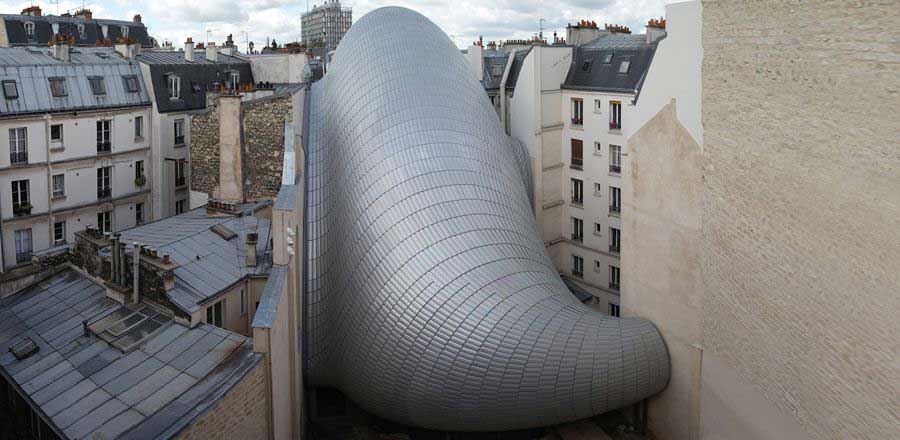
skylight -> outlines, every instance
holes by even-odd
[[[585,61],[582,65],[582,66],[581,70],[585,72],[589,72],[592,64],[592,61]]]
[[[630,66],[630,61],[626,60],[621,62],[619,66],[618,73],[628,73]]]
[[[105,95],[106,91],[104,79],[103,77],[88,77],[93,95]]]
[[[605,64],[607,64],[611,63],[613,56],[613,54],[612,53],[608,53],[603,56],[603,61],[601,61]]]
[[[29,337],[25,337],[25,338],[10,347],[9,351],[13,353],[17,360],[21,360],[28,357],[39,350],[39,346]]]
[[[217,224],[210,227],[210,230],[225,240],[230,240],[238,236],[236,233],[230,229],[220,224]]]
[[[4,96],[7,99],[17,99],[18,97],[17,86],[15,80],[3,80],[2,84]]]

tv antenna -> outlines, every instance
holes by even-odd
[[[540,18],[539,21],[539,30],[540,28],[539,35],[539,40],[543,42],[543,24],[546,20],[542,18]]]

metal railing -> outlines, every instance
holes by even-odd
[[[610,165],[609,168],[610,172],[619,173],[621,173],[621,167],[618,165]]]
[[[98,154],[103,153],[107,153],[111,152],[111,142],[109,141],[98,141],[97,146],[97,152]]]
[[[10,152],[10,160],[11,164],[26,164],[28,161],[28,155],[26,150],[21,152]]]
[[[618,283],[614,283],[610,282],[609,285],[609,287],[610,289],[618,291],[619,289],[619,285]]]
[[[97,189],[97,198],[99,199],[103,199],[110,198],[111,196],[111,188],[109,187],[102,188],[102,187]]]
[[[33,253],[30,251],[24,251],[26,252],[21,252],[16,254],[16,262],[18,263],[22,263],[31,262]]]
[[[620,246],[618,245],[610,244],[609,247],[609,251],[615,253],[619,253],[620,251]]]
[[[621,211],[621,207],[618,205],[610,205],[609,208],[609,212],[614,213],[618,213]]]

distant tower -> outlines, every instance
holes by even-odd
[[[323,54],[335,49],[352,24],[352,9],[341,7],[339,0],[335,0],[312,8],[301,16],[301,42],[309,48],[324,48]]]

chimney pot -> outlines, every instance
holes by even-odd
[[[133,17],[133,21],[137,23],[141,23],[142,22],[142,18],[140,14],[135,14]]]

